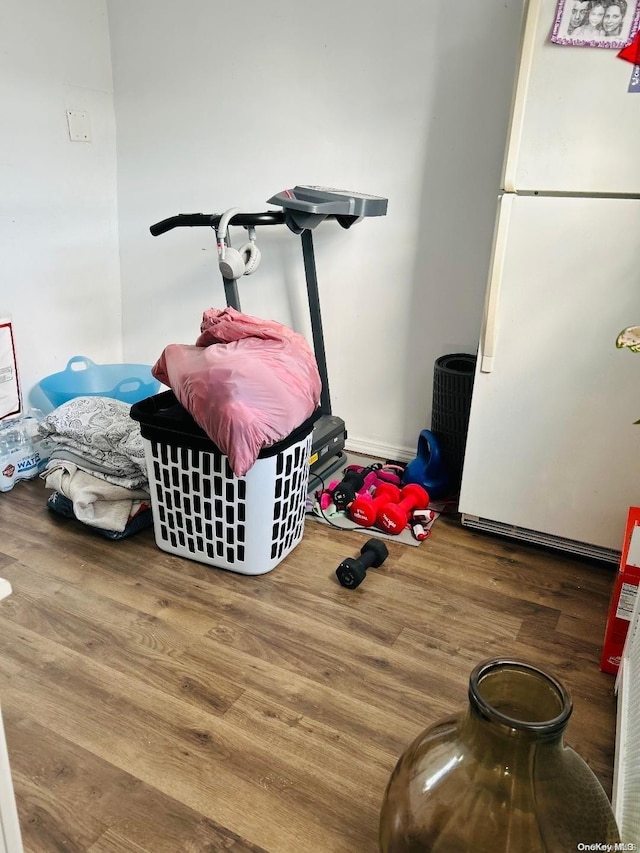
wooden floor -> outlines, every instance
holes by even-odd
[[[333,571],[344,556],[357,554],[366,537],[308,521],[302,543],[271,573],[254,579],[169,556],[156,548],[151,529],[118,543],[104,540],[73,520],[60,519],[47,512],[43,482],[31,480],[0,496],[0,576],[10,580],[15,593],[0,604],[0,696],[25,847],[30,852],[147,853],[217,851],[287,853],[375,853],[380,802],[389,776],[404,747],[428,724],[465,706],[468,675],[477,662],[490,657],[513,654],[553,670],[572,691],[575,709],[565,738],[586,760],[611,794],[615,722],[614,678],[597,669],[614,569],[468,531],[452,518],[437,521],[431,539],[416,548],[392,542],[389,559],[354,592],[339,587]]]

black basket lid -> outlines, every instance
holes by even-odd
[[[174,443],[222,452],[195,421],[190,413],[178,401],[173,391],[169,390],[140,401],[131,406],[130,417],[140,423],[143,437],[157,439],[159,432],[171,434]],[[322,414],[318,408],[313,414],[297,427],[285,438],[262,449],[257,458],[267,458],[275,455],[306,437],[312,430],[315,422]]]

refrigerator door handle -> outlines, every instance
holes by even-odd
[[[484,325],[481,346],[480,372],[487,373],[492,372],[496,346],[498,327],[497,316],[500,290],[504,269],[508,232],[514,195],[506,193],[500,197],[494,242],[487,294]]]
[[[540,26],[547,26],[542,15],[541,0],[528,0],[525,12],[525,22],[521,40],[520,65],[515,87],[506,153],[503,165],[502,186],[506,192],[517,192],[522,177],[519,173],[519,160],[521,152],[526,110],[528,101],[532,70],[540,37],[538,31]]]

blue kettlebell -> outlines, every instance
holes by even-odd
[[[437,500],[447,495],[449,487],[449,478],[441,458],[440,447],[434,434],[429,430],[425,429],[420,432],[417,449],[417,457],[407,464],[403,477],[403,485],[418,484],[426,490],[432,500]]]

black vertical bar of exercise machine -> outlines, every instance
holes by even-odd
[[[323,380],[321,392],[320,407],[322,415],[331,415],[331,405],[328,384],[328,376],[320,306],[312,233],[310,229],[305,229],[301,234],[301,239],[309,305],[315,354],[320,374]]]
[[[233,279],[229,279],[223,276],[222,277],[224,288],[226,303],[228,306],[240,311],[242,310],[240,302],[239,293],[237,285],[237,280]]]
[[[241,307],[237,285],[237,280],[232,279],[228,279],[223,276],[223,281],[226,301],[227,305],[234,308],[239,311],[242,311]]]

